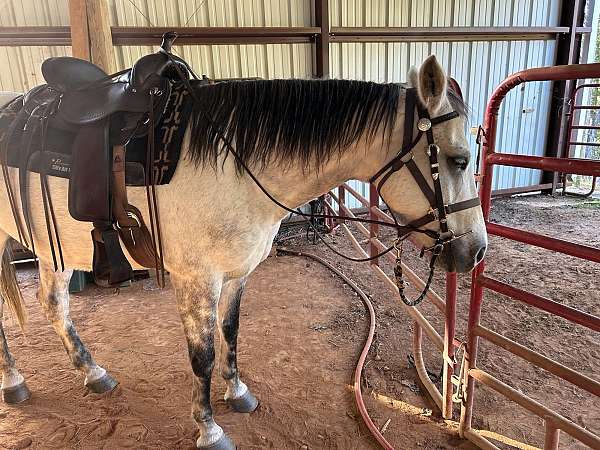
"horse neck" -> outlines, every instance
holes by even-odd
[[[390,153],[394,153],[391,149],[396,148],[397,144],[394,137],[388,146],[388,140],[383,141],[384,137],[382,132],[379,136],[375,136],[371,142],[360,141],[345,151],[339,156],[334,156],[318,170],[312,167],[307,169],[292,164],[289,168],[283,169],[275,164],[267,167],[258,177],[261,183],[275,198],[291,208],[296,208],[321,195],[349,180],[355,179],[366,182],[380,168],[390,159]],[[393,137],[399,134],[394,132]]]

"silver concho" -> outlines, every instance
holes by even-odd
[[[418,120],[417,127],[419,130],[424,132],[429,130],[431,128],[432,124],[430,119],[424,118],[422,118]]]

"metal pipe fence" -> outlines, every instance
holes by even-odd
[[[558,449],[561,430],[591,448],[600,448],[600,437],[511,387],[478,367],[478,354],[479,340],[483,339],[504,349],[538,367],[544,368],[552,374],[575,385],[593,395],[600,396],[600,383],[586,376],[481,325],[480,321],[484,290],[491,290],[595,331],[600,331],[600,317],[567,306],[523,289],[519,289],[485,275],[485,259],[473,270],[466,348],[463,371],[460,434],[482,448],[498,448],[471,427],[475,404],[476,383],[482,384],[511,400],[545,421],[545,450]],[[496,88],[487,105],[483,128],[484,134],[480,196],[488,233],[594,262],[600,262],[600,249],[571,243],[567,241],[491,223],[490,218],[493,167],[498,164],[596,176],[600,175],[600,162],[566,157],[562,158],[544,158],[521,155],[495,153],[498,111],[502,102],[510,90],[523,83],[535,81],[561,81],[600,77],[600,64],[585,64],[537,68],[516,73],[509,77]]]

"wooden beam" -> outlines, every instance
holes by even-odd
[[[315,0],[315,18],[317,27],[319,27],[320,31],[316,39],[316,77],[321,78],[328,78],[330,69],[329,64],[330,36],[329,13],[329,0]]]
[[[177,44],[185,45],[190,44],[247,44],[256,43],[260,44],[275,43],[311,43],[320,32],[320,28],[314,27],[112,27],[112,39],[114,45],[158,45],[161,41],[162,35],[172,30],[178,34]]]
[[[331,27],[331,41],[336,42],[405,42],[448,41],[460,42],[474,41],[523,40],[544,40],[555,39],[559,35],[569,33],[570,27]]]
[[[72,56],[82,59],[90,60],[89,35],[87,17],[86,0],[69,0],[70,29],[72,52]]]
[[[116,64],[109,15],[108,5],[107,0],[86,0],[87,18],[88,23],[91,61],[103,69],[108,73],[112,73],[116,72]]]
[[[183,45],[210,44],[264,44],[309,43],[316,42],[325,27],[164,27],[111,27],[112,43],[117,46],[140,45],[158,45],[163,33],[167,31],[176,31],[179,36],[177,43]],[[331,42],[375,41],[385,42],[409,41],[414,42],[443,41],[526,40],[554,39],[569,35],[571,29],[567,27],[535,27],[524,29],[520,27],[473,27],[468,30],[441,28],[426,29],[420,28],[392,28],[382,34],[377,34],[379,29],[369,28],[361,29],[341,27],[334,27],[322,42],[323,48],[328,51],[329,46],[323,44]],[[21,46],[66,46],[71,45],[70,27],[0,27],[0,46],[16,47]],[[580,40],[582,35],[590,35],[591,27],[579,26],[574,29]],[[323,64],[323,69],[328,69],[328,59],[321,56],[319,64]]]

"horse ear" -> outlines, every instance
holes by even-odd
[[[408,73],[408,86],[416,88],[418,85],[418,79],[419,77],[417,68],[415,66],[411,66]]]
[[[446,97],[447,81],[446,74],[434,55],[430,55],[424,62],[419,69],[418,80],[418,91],[420,98],[423,103],[433,115],[441,106]]]

